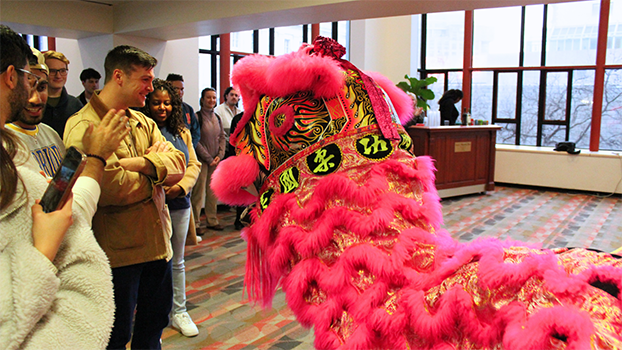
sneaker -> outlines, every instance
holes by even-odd
[[[172,327],[178,329],[184,336],[191,337],[197,336],[199,333],[197,326],[194,323],[187,312],[182,313],[173,315],[172,320]]]
[[[202,237],[201,236],[197,236],[197,243],[200,243],[202,241]]]

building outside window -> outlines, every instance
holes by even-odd
[[[497,143],[539,146],[554,146],[557,141],[575,141],[580,148],[588,148],[590,141],[600,7],[600,1],[580,1],[575,2],[475,10],[473,14],[473,65],[471,93],[471,113],[474,118],[487,120],[502,127],[497,134]],[[464,12],[427,14],[426,38],[423,42],[426,61],[422,73],[438,77],[439,82],[431,86],[438,98],[448,88],[461,88],[463,51],[456,53],[451,42],[464,39]],[[615,66],[605,69],[604,94],[600,135],[600,150],[622,150],[622,69],[618,66],[622,65],[622,0],[611,0],[607,47],[606,64]],[[434,103],[430,103],[433,109],[439,106]]]

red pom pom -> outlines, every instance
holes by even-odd
[[[220,163],[212,175],[211,183],[211,187],[218,199],[227,204],[232,205],[248,205],[253,203],[257,200],[257,196],[244,189],[244,187],[252,186],[259,173],[259,166],[253,157],[246,155],[240,155],[227,158]]]
[[[346,51],[345,47],[340,44],[336,41],[334,39],[320,36],[318,36],[313,43],[313,51],[319,55],[339,59],[345,55]]]

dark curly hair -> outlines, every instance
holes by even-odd
[[[165,120],[166,127],[172,134],[180,136],[183,131],[186,127],[183,117],[182,105],[182,101],[170,82],[160,79],[153,79],[153,91],[147,95],[145,106],[140,109],[147,116],[153,119],[150,108],[150,101],[154,93],[159,90],[168,92],[171,99],[172,107],[171,115]]]

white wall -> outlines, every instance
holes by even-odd
[[[185,85],[185,93],[184,100],[196,109],[200,94],[198,77],[199,65],[198,53],[199,47],[198,38],[174,40],[168,42],[154,39],[123,35],[103,35],[76,40],[59,38],[56,39],[56,50],[65,54],[70,61],[69,72],[66,87],[70,95],[77,96],[84,90],[78,77],[83,69],[91,67],[98,71],[103,76],[99,83],[102,89],[105,77],[104,66],[104,60],[107,53],[114,47],[120,45],[131,45],[146,51],[158,60],[154,73],[157,78],[165,79],[168,73],[178,73],[184,75]]]
[[[350,46],[350,61],[361,70],[378,72],[386,76],[395,83],[404,80],[404,74],[411,74],[411,15],[396,17],[351,21]]]
[[[191,38],[189,39],[184,39],[168,41],[165,48],[161,61],[158,65],[159,67],[159,72],[156,76],[162,79],[166,79],[166,76],[170,73],[175,73],[183,75],[184,79],[184,102],[190,104],[197,112],[200,93],[199,80],[199,38]]]
[[[583,150],[577,155],[571,155],[565,152],[555,152],[552,147],[539,147],[496,145],[496,151],[495,182],[548,187],[608,193],[622,193],[622,157],[619,152],[610,152],[606,151],[594,152]]]
[[[80,73],[85,67],[83,62],[80,48],[78,44],[78,40],[71,39],[56,38],[56,51],[63,53],[71,63],[68,66],[69,70],[65,87],[70,95],[78,96],[84,89],[79,78]],[[103,68],[103,61],[102,66]]]

